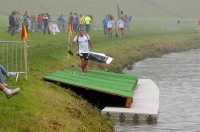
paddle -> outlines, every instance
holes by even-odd
[[[68,50],[68,55],[69,53],[72,57],[73,56],[73,52],[70,50]]]

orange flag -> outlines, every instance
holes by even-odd
[[[69,26],[69,34],[72,35],[73,31],[72,25],[72,21]]]
[[[22,27],[21,36],[21,40],[24,41],[27,37],[27,33],[26,28],[22,22]]]

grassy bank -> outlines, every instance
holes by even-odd
[[[14,78],[10,80],[6,80],[7,83],[14,87],[19,86],[21,89],[20,93],[16,96],[8,100],[5,97],[3,93],[0,93],[0,131],[113,131],[113,126],[112,121],[100,115],[97,109],[93,107],[80,97],[74,93],[54,85],[45,83],[42,78],[49,73],[72,66],[79,67],[79,57],[71,57],[68,61],[67,56],[67,51],[68,33],[61,33],[57,35],[44,35],[40,33],[30,33],[26,42],[30,46],[29,51],[29,71],[28,80],[26,80],[24,76],[20,76],[18,83],[14,82]],[[93,43],[94,51],[104,53],[114,58],[113,62],[109,65],[94,62],[90,62],[89,69],[93,69],[104,70],[114,72],[121,72],[123,68],[143,59],[150,57],[159,57],[166,53],[177,52],[194,48],[200,48],[200,39],[195,31],[191,30],[168,31],[154,30],[149,31],[139,30],[130,30],[126,32],[126,36],[124,39],[108,38],[102,34],[102,32],[93,31],[89,34]],[[0,40],[20,40],[20,33],[12,37],[6,32],[6,28],[1,27],[0,36]],[[78,46],[74,46],[73,52],[76,52]]]

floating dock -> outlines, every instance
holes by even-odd
[[[130,108],[109,107],[105,107],[100,114],[109,116],[114,119],[133,120],[157,120],[159,113],[159,90],[157,86],[152,80],[148,79],[139,79],[136,88],[134,89],[133,96],[133,103],[132,103]]]
[[[86,93],[91,92],[85,96],[94,96],[94,100],[98,98],[98,103],[107,102],[112,100],[112,103],[108,103],[102,108],[101,114],[109,116],[114,119],[133,120],[155,120],[158,118],[159,108],[159,90],[156,84],[150,79],[140,79],[136,76],[131,75],[106,72],[91,70],[87,71],[83,76],[80,68],[67,68],[67,69],[54,72],[44,77],[44,80],[51,82],[53,82],[58,85],[65,84],[76,87],[76,89],[81,89],[81,92]],[[118,103],[122,101],[123,106],[112,105]]]

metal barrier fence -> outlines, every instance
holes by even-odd
[[[26,43],[21,41],[0,41],[0,55],[1,53],[0,60],[1,64],[7,71],[11,72],[15,72],[17,73],[16,80],[17,82],[19,75],[20,74],[26,74],[26,78],[27,80],[28,68],[28,47]]]

